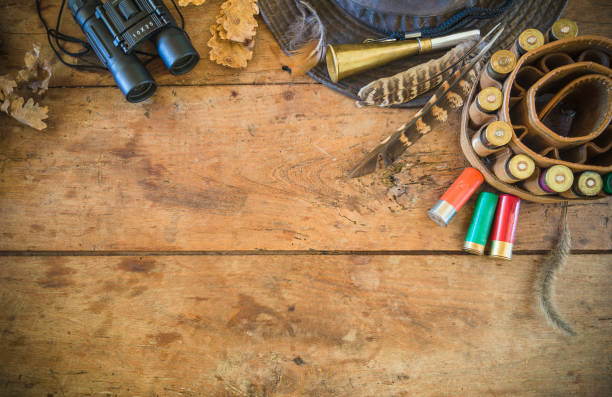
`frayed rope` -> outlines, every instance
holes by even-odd
[[[556,273],[566,264],[570,254],[571,246],[571,234],[569,230],[567,201],[563,204],[560,221],[560,236],[557,244],[543,263],[541,277],[537,284],[540,306],[549,324],[553,327],[570,335],[575,335],[577,334],[570,325],[565,322],[558,312],[553,298],[554,294],[554,282],[556,278]]]

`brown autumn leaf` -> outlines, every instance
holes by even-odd
[[[256,0],[227,0],[222,4],[220,13],[216,20],[217,24],[221,25],[225,32],[224,36],[229,40],[241,43],[247,43],[254,39],[258,25],[254,15],[259,14],[259,8],[256,3]]]
[[[209,55],[210,60],[222,65],[232,68],[243,68],[247,66],[247,62],[252,59],[253,53],[252,46],[255,41],[251,40],[248,45],[241,43],[234,42],[229,40],[224,40],[219,37],[219,32],[224,29],[219,25],[213,25],[210,29],[212,35],[211,39],[207,43],[210,48]]]
[[[49,82],[51,75],[51,67],[48,61],[40,57],[40,51],[38,46],[34,45],[32,50],[27,52],[24,57],[24,67],[17,71],[0,77],[0,111],[4,112],[22,123],[42,131],[48,126],[42,121],[48,117],[48,108],[45,106],[40,106],[32,96],[39,98],[43,96],[48,89]]]
[[[0,100],[3,101],[9,97],[17,86],[17,84],[14,79],[11,79],[9,75],[2,75],[4,76],[0,76]]]
[[[51,78],[51,67],[48,61],[41,59],[39,46],[34,45],[32,50],[27,52],[24,58],[25,67],[17,72],[16,82],[21,86],[25,86],[31,89],[34,94],[41,95],[47,91],[50,78]]]
[[[196,5],[196,6],[204,4],[207,1],[205,0],[178,0],[178,5],[184,7],[189,5],[190,4]]]
[[[11,103],[9,109],[8,109],[11,116],[20,122],[39,130],[45,129],[48,126],[42,121],[48,117],[48,107],[39,105],[31,98],[24,103],[24,99],[20,97],[16,97]]]

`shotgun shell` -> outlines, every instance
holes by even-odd
[[[474,150],[480,157],[485,157],[498,151],[504,146],[510,142],[513,134],[513,130],[509,123],[501,121],[494,121],[481,128],[473,137],[471,142]]]
[[[491,116],[500,109],[503,101],[503,94],[499,88],[491,86],[483,89],[477,95],[475,99],[469,107],[468,112],[472,125],[477,128],[481,126],[491,119]]]
[[[609,173],[605,175],[603,179],[603,190],[606,194],[611,195],[612,195],[612,173]]]
[[[434,206],[428,212],[428,216],[436,223],[441,226],[446,227],[450,221],[481,184],[483,183],[484,179],[483,175],[476,169],[468,167],[461,174],[453,183]]]
[[[499,50],[493,54],[491,59],[487,67],[487,73],[494,79],[499,81],[503,81],[507,75],[513,71],[516,65],[517,60],[515,54],[508,50]]]
[[[479,110],[486,113],[494,113],[501,107],[503,99],[503,95],[500,89],[495,87],[487,87],[479,92],[476,99],[475,103],[478,109]]]
[[[535,170],[535,162],[529,157],[527,155],[521,154],[514,155],[509,151],[497,158],[493,166],[493,170],[496,176],[505,183],[515,183],[521,180],[524,180],[532,176]]]
[[[512,157],[506,164],[506,168],[509,174],[515,178],[519,180],[523,180],[528,178],[532,175],[535,170],[535,163],[531,158],[523,154],[519,154]]]
[[[540,47],[545,44],[545,39],[543,33],[537,29],[527,29],[520,34],[518,39],[515,44],[514,48],[516,53],[521,56],[527,52],[534,50]]]
[[[554,23],[549,33],[549,37],[550,41],[554,41],[563,39],[572,38],[578,36],[578,27],[576,23],[572,20],[565,18],[561,18]]]
[[[515,236],[520,204],[520,199],[515,196],[507,194],[502,194],[499,198],[498,204],[492,231],[490,256],[510,260],[512,257],[512,252]]]
[[[572,191],[579,196],[585,196],[589,197],[598,195],[601,191],[603,186],[603,181],[601,177],[598,173],[590,171],[585,171],[575,180]]]
[[[487,65],[485,72],[482,73],[480,79],[480,86],[482,90],[488,87],[496,87],[500,88],[506,77],[515,68],[517,59],[516,55],[512,52],[508,50],[499,50],[493,54],[491,59]]]
[[[555,165],[543,171],[540,176],[539,184],[542,189],[548,193],[561,193],[568,190],[573,186],[574,178],[572,171],[567,166],[561,165]]]
[[[488,192],[481,192],[478,197],[470,225],[465,239],[464,248],[465,251],[478,255],[483,255],[490,230],[495,216],[495,212],[498,199],[496,194]]]

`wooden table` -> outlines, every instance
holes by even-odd
[[[413,110],[356,109],[352,101],[304,77],[295,79],[278,68],[276,44],[260,19],[254,58],[246,70],[230,70],[207,61],[206,40],[221,1],[209,0],[204,6],[184,8],[189,34],[204,58],[193,72],[176,79],[157,63],[152,70],[161,87],[153,98],[142,104],[127,104],[109,75],[73,71],[55,62],[52,86],[44,103],[50,107],[49,130],[40,133],[2,116],[0,164],[0,396],[455,396],[470,395],[603,396],[612,394],[612,200],[569,207],[569,221],[573,236],[573,256],[555,284],[559,311],[579,333],[571,338],[548,327],[535,298],[534,285],[543,257],[556,240],[560,207],[525,203],[521,210],[515,260],[508,262],[465,255],[460,251],[471,210],[462,211],[447,229],[437,228],[425,213],[465,165],[452,130],[440,128],[410,149],[411,173],[405,175],[406,192],[396,199],[377,178],[347,179],[346,173],[359,157],[407,119]],[[24,52],[37,42],[51,55],[32,2],[5,0],[0,5],[2,72],[21,65]],[[565,15],[577,21],[583,33],[612,34],[612,2],[572,1]],[[45,1],[44,16],[55,19],[58,1]],[[68,33],[79,33],[68,15],[62,24]]]

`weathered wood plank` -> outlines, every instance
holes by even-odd
[[[457,139],[452,125],[428,135],[412,148],[408,160],[414,167],[402,179],[407,188],[399,198],[387,197],[380,178],[347,179],[346,173],[356,160],[408,117],[405,110],[366,109],[355,112],[353,103],[319,85],[294,88],[283,86],[243,86],[162,88],[150,102],[127,106],[117,89],[52,89],[47,101],[52,107],[48,132],[36,132],[9,120],[0,131],[0,250],[307,250],[460,250],[473,205],[469,203],[447,230],[438,228],[426,217],[426,212],[466,164],[457,146],[449,144]],[[594,204],[572,206],[569,219],[575,238],[573,249],[612,249],[611,199]],[[558,207],[525,204],[520,215],[517,250],[541,250],[550,248],[557,233]]]
[[[258,19],[259,25],[254,58],[247,69],[238,71],[225,68],[208,61],[208,49],[206,43],[210,37],[209,28],[217,13],[222,0],[208,0],[204,6],[183,8],[188,30],[195,46],[201,54],[203,59],[194,71],[184,76],[178,77],[170,75],[163,67],[162,63],[157,63],[152,70],[159,84],[182,85],[288,83],[294,82],[307,83],[314,82],[308,77],[293,77],[279,69],[277,54],[279,50],[277,45],[261,18]],[[0,57],[6,59],[6,63],[0,61],[0,74],[9,68],[22,66],[23,53],[31,48],[32,43],[40,43],[44,54],[52,55],[43,28],[36,14],[34,1],[28,2],[5,1],[0,4],[0,23],[3,39],[0,45]],[[582,34],[612,35],[612,4],[595,0],[570,1],[564,16],[577,20]],[[79,86],[114,85],[113,79],[107,74],[102,74],[74,71],[57,62],[54,66],[54,77],[51,83],[55,86]],[[54,26],[60,1],[43,0],[45,18]],[[63,18],[62,31],[75,36],[82,36],[68,12]]]
[[[558,280],[556,298],[560,311],[580,334],[568,338],[551,329],[544,320],[532,291],[540,256],[521,256],[511,263],[464,256],[305,256],[70,257],[0,258],[0,361],[0,394],[7,396],[147,395],[156,396],[393,396],[520,395],[541,396],[562,395],[603,396],[612,393],[610,350],[612,339],[611,256],[573,256]]]
[[[215,19],[222,0],[208,0],[204,6],[182,8],[186,21],[186,25],[193,44],[203,58],[193,71],[183,76],[172,76],[159,60],[150,65],[150,69],[158,84],[167,85],[249,84],[280,83],[315,83],[308,76],[292,77],[288,72],[282,71],[278,55],[281,51],[262,19],[258,18],[259,29],[256,38],[254,57],[246,69],[230,69],[209,61],[207,42],[211,36],[209,29]],[[23,63],[23,54],[31,48],[33,43],[39,43],[44,54],[54,61],[52,86],[82,86],[115,85],[109,73],[94,73],[74,70],[63,65],[54,56],[50,48],[41,23],[35,11],[35,2],[11,2],[0,3],[0,23],[3,39],[0,49],[0,56],[7,59],[7,63],[0,62],[0,74],[10,68],[21,67]],[[45,9],[44,15],[48,22],[55,26],[60,1],[44,0]],[[74,22],[68,11],[62,20],[62,31],[73,36],[84,37]]]

